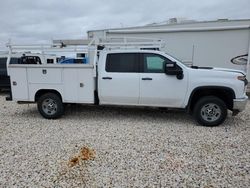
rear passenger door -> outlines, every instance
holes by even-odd
[[[135,105],[139,103],[139,55],[136,53],[110,53],[106,55],[106,62],[98,66],[98,70],[99,75],[98,82],[98,87],[100,103],[104,104]]]

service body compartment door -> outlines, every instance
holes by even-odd
[[[64,87],[63,91],[64,95],[63,98],[64,102],[73,103],[90,103],[90,104],[94,103],[94,80],[93,75],[92,68],[80,68],[82,67],[74,68],[67,68],[65,67],[63,71],[63,83]]]
[[[66,102],[76,102],[78,99],[78,80],[77,69],[73,68],[65,68],[63,71],[63,84],[64,82],[63,89],[63,94],[64,92],[63,100]]]
[[[44,68],[38,67],[31,68],[33,67],[29,68],[28,69],[28,77],[29,83],[36,84],[51,84],[49,83],[56,84],[61,84],[62,82],[62,73],[61,75],[62,68],[59,68],[43,67]]]
[[[106,56],[106,59],[99,60],[107,64],[103,63],[98,66],[99,72],[98,70],[99,75],[98,82],[98,87],[100,103],[102,104],[133,105],[137,105],[139,102],[139,58],[138,54],[134,53],[111,53]]]
[[[27,73],[27,69],[22,67],[16,68],[18,67],[13,67],[9,66],[9,71],[11,82],[12,97],[14,101],[28,101],[29,99],[28,86]]]
[[[94,103],[94,94],[95,82],[95,78],[93,77],[93,73],[92,69],[79,69],[77,70],[78,80],[78,101],[81,103]]]

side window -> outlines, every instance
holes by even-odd
[[[115,53],[113,54],[108,54],[107,57],[106,64],[106,68],[105,68],[107,72],[117,72],[132,73],[139,72],[139,58],[138,54],[134,53]]]
[[[170,62],[168,61],[171,61],[166,58],[162,56],[155,54],[144,54],[143,57],[143,62],[144,72],[147,73],[164,73],[165,71],[165,63]]]

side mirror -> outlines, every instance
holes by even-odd
[[[180,80],[184,78],[182,77],[184,77],[182,68],[177,65],[176,62],[169,62],[165,64],[165,73],[168,75],[176,75],[177,79],[181,79]]]

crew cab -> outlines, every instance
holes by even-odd
[[[192,114],[199,124],[207,126],[215,126],[223,123],[227,116],[228,110],[232,111],[234,115],[244,110],[247,103],[246,88],[248,82],[245,73],[237,70],[205,67],[188,67],[179,60],[164,52],[153,50],[114,50],[102,49],[89,64],[57,64],[25,65],[9,65],[9,72],[11,80],[11,87],[12,97],[9,99],[22,103],[36,102],[41,115],[46,118],[53,119],[61,117],[64,112],[64,104],[69,103],[94,104],[97,105],[111,105],[157,107],[161,107],[183,109]]]

